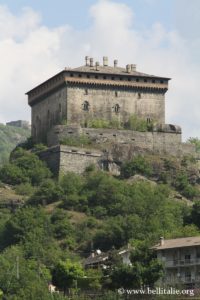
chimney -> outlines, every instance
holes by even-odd
[[[127,73],[131,73],[131,65],[129,63],[127,66],[126,64],[126,69]]]
[[[118,64],[118,60],[114,60],[114,67],[116,68]]]
[[[85,62],[86,64],[84,65],[89,66],[89,56],[85,56]]]
[[[104,56],[103,59],[103,66],[108,66],[108,57]]]
[[[132,72],[136,71],[136,64],[131,64],[131,70]]]
[[[164,237],[160,237],[160,246],[163,246],[164,244]]]
[[[99,62],[96,62],[96,71],[99,71]]]
[[[94,66],[93,62],[93,58],[90,58],[90,67],[93,67]]]

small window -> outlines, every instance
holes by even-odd
[[[114,108],[114,112],[117,113],[120,111],[120,107],[119,104],[115,104]]]
[[[88,101],[84,101],[83,105],[82,103],[83,109],[85,111],[89,111],[89,106],[90,106]]]
[[[95,75],[95,78],[98,79],[98,77],[99,76]]]
[[[90,78],[90,75],[87,75],[87,78]]]
[[[138,99],[141,99],[141,93],[138,93]]]
[[[103,76],[103,79],[107,79],[107,77],[105,76]]]
[[[128,78],[128,81],[131,81],[131,78]]]
[[[115,77],[111,77],[112,80],[115,80]]]
[[[85,95],[88,95],[88,89],[85,89]]]
[[[121,82],[123,79],[121,76],[120,78],[119,78]]]
[[[163,84],[165,82],[162,80],[160,80],[160,83]]]
[[[82,74],[79,74],[79,77],[82,77]]]
[[[118,97],[118,91],[115,91],[115,97]]]
[[[147,79],[144,79],[144,82],[147,82]]]
[[[155,80],[152,80],[152,83],[155,83]]]
[[[71,77],[73,77],[75,75],[71,73],[70,76]]]
[[[147,123],[150,124],[151,122],[151,118],[149,116],[147,119]]]
[[[139,79],[137,77],[136,82],[139,82]]]

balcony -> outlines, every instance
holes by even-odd
[[[173,260],[166,260],[164,263],[166,268],[180,267],[187,266],[200,265],[200,258],[192,258],[190,259]]]

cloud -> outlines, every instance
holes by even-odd
[[[0,6],[0,48],[1,82],[0,89],[1,121],[20,119],[30,119],[30,113],[24,93],[42,81],[60,71],[66,66],[78,66],[83,64],[84,55],[89,55],[98,60],[104,55],[109,56],[110,64],[113,59],[117,58],[122,66],[128,63],[136,63],[140,71],[156,75],[168,76],[174,78],[170,83],[170,88],[166,98],[166,106],[167,122],[181,125],[185,136],[199,136],[200,116],[198,93],[198,84],[200,61],[199,56],[200,42],[196,35],[192,40],[182,33],[179,29],[171,31],[167,30],[162,24],[156,23],[147,29],[137,30],[135,24],[134,13],[127,5],[113,1],[99,0],[90,9],[91,25],[88,29],[76,30],[67,24],[53,29],[48,28],[42,24],[42,20],[39,13],[29,8],[23,9],[20,16],[15,16],[4,6]]]

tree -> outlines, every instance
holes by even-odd
[[[55,267],[52,272],[52,281],[54,285],[55,285],[59,288],[64,291],[64,294],[66,294],[67,289],[69,289],[76,286],[76,285],[78,278],[82,278],[84,276],[84,272],[81,265],[78,263],[74,262],[74,263],[69,260],[65,261],[67,262],[60,261]]]

